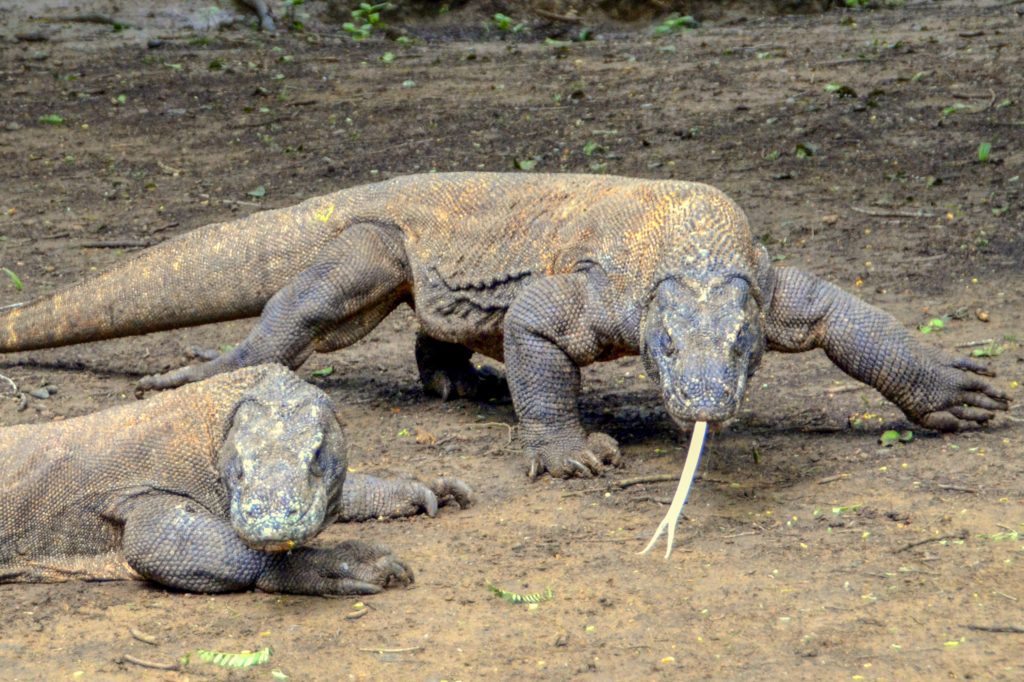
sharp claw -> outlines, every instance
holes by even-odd
[[[430,488],[438,499],[438,505],[443,506],[454,501],[462,508],[466,508],[472,504],[472,492],[468,485],[458,479],[446,477],[441,477],[436,479]]]
[[[386,568],[387,574],[385,585],[391,585],[397,583],[407,586],[415,581],[412,571],[405,564],[398,560],[394,559],[388,561],[388,564]]]
[[[594,476],[596,472],[587,465],[580,461],[569,458],[568,462],[571,466],[569,471],[570,475],[574,474],[578,474],[582,477],[586,478],[590,478]]]
[[[951,407],[948,411],[955,417],[966,422],[971,422],[984,423],[990,420],[994,415],[990,412],[977,407],[967,405]]]
[[[420,504],[427,516],[432,518],[436,516],[438,508],[438,501],[434,492],[424,485],[422,489]]]
[[[1001,401],[983,393],[972,392],[961,396],[961,401],[967,405],[988,410],[1004,410],[1008,409],[1008,405],[1005,401]]]
[[[367,595],[381,593],[384,587],[363,581],[352,579],[341,579],[335,588],[338,594],[360,594]]]
[[[534,458],[531,462],[527,475],[531,481],[536,480],[537,476],[543,471],[539,458]]]

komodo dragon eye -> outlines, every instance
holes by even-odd
[[[228,465],[227,474],[228,480],[237,482],[242,480],[243,472],[241,464],[237,458],[232,458]]]
[[[665,357],[671,357],[675,355],[676,351],[676,345],[670,333],[666,329],[663,336],[663,342],[662,351]]]
[[[327,455],[322,438],[320,438],[314,447],[309,468],[309,473],[313,476],[319,478],[324,476],[327,466]]]

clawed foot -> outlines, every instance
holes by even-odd
[[[952,358],[933,372],[935,387],[923,387],[924,398],[918,401],[926,404],[922,407],[912,405],[904,410],[913,420],[925,427],[939,431],[955,431],[973,424],[983,424],[991,419],[996,411],[1007,411],[1010,399],[1006,394],[981,377],[994,375],[982,364],[970,358]]]
[[[199,381],[225,371],[236,368],[225,360],[226,355],[214,350],[202,350],[194,348],[189,348],[188,354],[190,358],[202,360],[199,364],[189,365],[160,374],[148,375],[139,380],[136,385],[135,391],[137,398],[147,391],[156,390],[164,390],[178,387],[188,383]]]
[[[401,477],[393,479],[384,479],[358,474],[349,474],[343,488],[343,508],[339,521],[360,521],[375,518],[393,518],[413,516],[423,513],[431,517],[436,516],[439,507],[455,503],[461,508],[467,508],[473,500],[469,486],[457,478],[441,477],[429,485],[411,477]]]
[[[392,497],[393,506],[379,515],[394,518],[412,516],[423,513],[430,517],[435,517],[439,508],[454,503],[461,508],[467,508],[471,503],[471,492],[469,487],[457,478],[441,477],[429,485],[413,478],[400,478],[389,482],[396,487]]]
[[[296,593],[341,595],[348,594],[375,594],[388,587],[411,584],[414,580],[413,572],[406,563],[397,558],[390,549],[383,545],[351,540],[329,548],[303,548],[290,552],[269,572],[266,583],[259,586],[263,589]]]
[[[550,446],[534,453],[530,458],[528,477],[533,480],[546,471],[555,477],[570,478],[575,476],[590,477],[600,474],[605,464],[618,465],[621,459],[619,447],[614,438],[603,433],[591,433],[584,443],[556,450]]]

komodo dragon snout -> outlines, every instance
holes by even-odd
[[[699,280],[688,278],[671,278],[663,280],[656,286],[644,316],[641,353],[649,375],[660,387],[667,411],[676,422],[687,428],[692,421],[721,422],[733,416],[739,408],[747,382],[759,365],[765,349],[762,317],[758,292],[744,276],[712,276]]]
[[[221,468],[230,497],[230,521],[240,540],[251,548],[266,551],[288,550],[314,537],[325,524],[333,521],[338,513],[339,490],[345,481],[345,464],[338,454],[345,452],[342,430],[331,406],[319,392],[298,391],[269,396],[249,397],[239,403],[220,453]]]

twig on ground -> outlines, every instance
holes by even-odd
[[[47,23],[91,23],[114,26],[129,27],[123,22],[118,21],[108,16],[97,13],[87,13],[85,14],[66,16],[59,16],[41,17],[36,20]]]
[[[1003,633],[1024,634],[1024,627],[1014,625],[994,626],[990,626],[974,624],[968,624],[966,627],[971,630],[996,633]]]
[[[939,484],[937,487],[943,490],[946,490],[974,494],[978,493],[976,489],[968,488],[945,484]]]
[[[134,627],[129,627],[129,632],[132,637],[137,640],[144,643],[155,646],[157,643],[156,637],[143,632]]]
[[[958,534],[954,534],[934,537],[908,544],[899,549],[893,551],[893,553],[899,553],[925,544],[950,540],[967,540],[968,534],[966,530],[961,530]]]
[[[412,652],[422,650],[423,646],[411,646],[413,647],[397,648],[360,648],[359,651],[383,654],[387,653],[388,654]]]
[[[983,340],[958,344],[953,347],[958,348],[964,348],[991,345],[994,341],[994,339],[987,339]]]
[[[79,243],[80,248],[148,248],[159,242],[144,240],[132,240],[130,241],[87,241]]]
[[[654,475],[640,476],[608,483],[607,485],[562,493],[561,498],[573,497],[596,492],[607,492],[614,489],[624,489],[631,486],[649,483],[670,482],[678,479],[675,475],[662,474],[664,475]]]
[[[540,17],[547,20],[566,23],[577,24],[582,23],[582,19],[579,17],[563,15],[539,8],[533,8],[533,12]]]
[[[10,387],[10,392],[11,396],[18,396],[19,390],[15,382],[11,379],[5,375],[0,374],[0,380],[7,382]]]
[[[935,217],[934,213],[922,211],[914,212],[879,210],[855,206],[851,206],[851,210],[867,215],[877,217],[925,218]]]
[[[137,665],[141,667],[159,670],[166,670],[170,671],[179,670],[179,665],[176,663],[173,664],[157,662],[138,658],[129,654],[123,654],[121,658],[122,662]]]
[[[608,487],[611,488],[613,487],[623,489],[636,485],[648,483],[669,482],[677,480],[676,476],[668,474],[656,475],[640,476],[621,480],[610,483]]]

